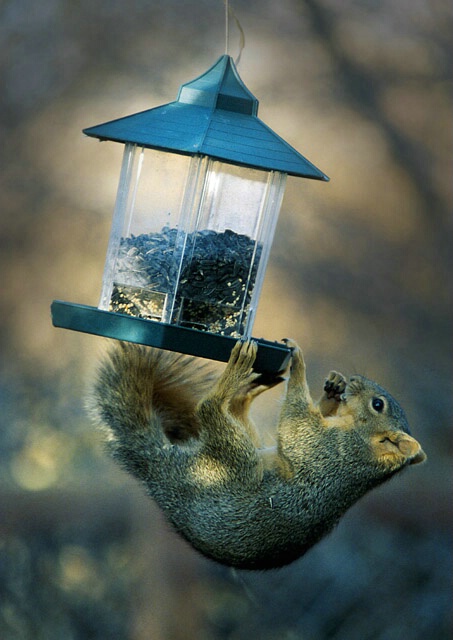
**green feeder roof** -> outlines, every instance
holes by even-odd
[[[196,79],[181,86],[176,101],[135,114],[85,129],[84,134],[104,140],[110,140],[187,155],[206,155],[223,161],[260,169],[280,171],[296,176],[327,181],[328,177],[274,132],[257,117],[258,101],[243,83],[230,56],[224,54],[210,69]]]

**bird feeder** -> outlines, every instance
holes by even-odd
[[[177,100],[168,104],[86,129],[85,134],[99,139],[119,142],[125,146],[99,304],[97,308],[59,301],[52,303],[53,324],[57,326],[199,356],[226,361],[236,340],[250,338],[278,216],[288,175],[328,181],[325,175],[257,118],[258,102],[242,82],[230,56],[224,55],[203,75],[181,86]],[[257,370],[271,374],[281,372],[287,365],[290,350],[283,344],[258,339]]]

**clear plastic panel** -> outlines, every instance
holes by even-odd
[[[178,289],[171,319],[180,325],[238,337],[250,337],[255,312],[284,191],[286,174],[250,169],[205,158],[199,161],[205,166],[205,170],[198,173],[205,178],[197,184],[198,193],[193,199],[195,210],[190,217],[194,222],[191,232],[187,236]]]
[[[99,308],[155,320],[163,320],[170,300],[173,299],[179,266],[177,244],[181,245],[181,234],[178,230],[180,221],[181,205],[184,195],[187,178],[191,163],[190,157],[144,149],[128,143],[125,148],[104,274],[103,286]]]

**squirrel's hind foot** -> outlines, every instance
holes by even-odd
[[[230,399],[237,394],[252,388],[253,381],[260,375],[253,371],[253,365],[255,361],[257,350],[257,342],[252,341],[238,341],[232,349],[226,368],[217,383],[212,395],[223,400]]]

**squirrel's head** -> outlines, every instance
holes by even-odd
[[[374,382],[360,375],[355,375],[350,378],[342,395],[337,415],[342,415],[349,418],[352,427],[370,445],[374,459],[390,474],[409,464],[416,464],[424,461],[426,456],[418,442],[411,436],[407,419],[404,411],[398,402],[384,389]]]

